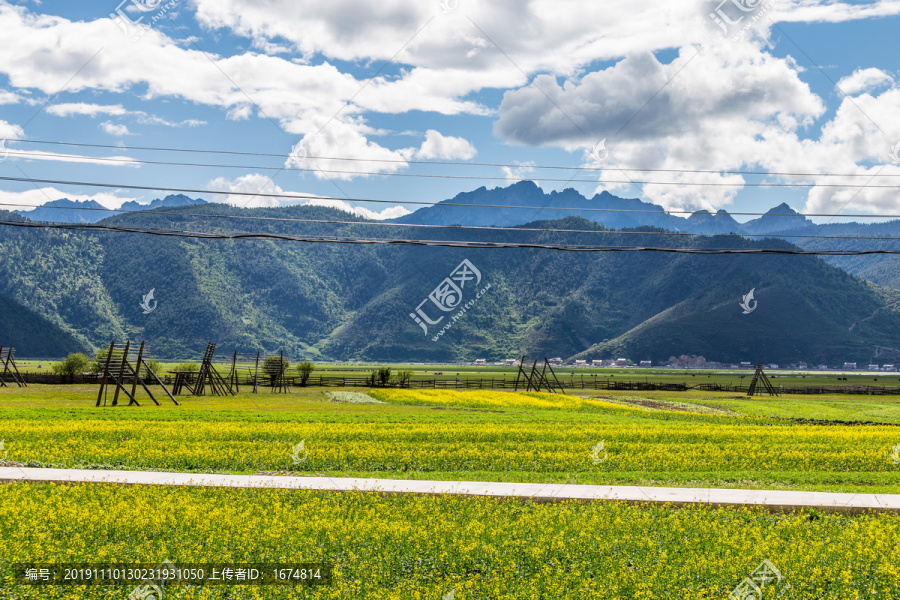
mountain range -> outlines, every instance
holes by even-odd
[[[635,199],[624,199],[605,192],[588,199],[572,188],[563,191],[546,193],[532,181],[523,181],[507,187],[488,190],[484,187],[458,195],[452,199],[393,220],[396,223],[421,225],[511,227],[539,220],[545,221],[562,219],[573,216],[595,222],[614,230],[648,226],[673,231],[707,235],[737,233],[749,235],[767,235],[806,227],[815,226],[785,203],[778,205],[759,218],[740,224],[724,210],[713,213],[701,211],[686,218],[666,213],[662,206]]]
[[[197,359],[209,340],[218,344],[221,352],[285,352],[293,358],[422,362],[496,360],[520,355],[665,361],[671,356],[696,353],[712,361],[841,363],[900,361],[900,291],[861,279],[812,256],[758,255],[706,255],[654,252],[567,252],[522,248],[488,250],[439,247],[290,242],[267,239],[191,239],[112,232],[33,229],[18,215],[2,212],[0,232],[0,294],[37,315],[93,351],[116,339],[146,339],[157,358]],[[235,226],[222,216],[263,217],[268,220],[242,220],[240,230],[257,234],[351,238],[384,237],[384,227],[322,206],[240,209],[218,203],[120,214],[103,220],[105,225],[226,232]],[[536,245],[564,241],[572,244],[710,250],[722,248],[791,249],[787,240],[707,235],[697,237],[669,236],[663,228],[642,225],[620,232],[579,215],[534,221],[502,230],[429,229],[428,239],[515,242]],[[524,202],[542,202],[532,186],[520,184],[508,188],[474,193],[469,203],[499,205],[506,196],[508,214],[522,215]],[[786,209],[778,207],[751,226],[764,228],[803,217],[782,217]],[[421,228],[392,227],[391,238],[422,238]],[[23,332],[14,319],[0,324],[0,341]],[[578,199],[570,192],[554,195],[556,210]],[[753,289],[755,310],[747,313],[740,303]],[[150,290],[155,292],[151,312],[139,305]],[[484,216],[480,207],[470,207],[475,216],[460,212],[453,220]],[[418,220],[432,219],[439,212],[432,206]],[[579,233],[550,233],[528,229],[567,229]],[[608,199],[628,208],[640,201]],[[620,214],[669,218],[656,212]],[[725,215],[706,215],[714,224],[724,222]]]
[[[704,235],[739,234],[749,236],[768,236],[787,240],[801,248],[851,250],[865,248],[896,251],[900,246],[890,238],[900,238],[900,219],[878,223],[837,223],[815,224],[784,203],[774,207],[758,218],[740,224],[724,209],[714,213],[699,211],[686,218],[665,213],[664,207],[636,199],[623,199],[605,192],[589,199],[572,189],[556,192],[545,193],[533,182],[523,181],[506,188],[487,189],[483,187],[394,220],[398,223],[413,224],[512,227],[536,220],[562,219],[571,216],[577,216],[613,229],[624,229],[650,226],[671,232]],[[828,263],[880,285],[900,288],[900,256],[886,254],[862,256],[829,256],[824,258]]]
[[[168,208],[206,204],[206,200],[198,199],[192,199],[184,195],[168,195],[163,199],[156,199],[148,204],[140,204],[134,201],[130,201],[123,204],[118,211],[112,211],[93,200],[77,201],[66,199],[61,199],[47,203],[37,208],[28,211],[22,210],[14,212],[33,221],[64,223],[95,223],[109,217],[128,212],[151,210],[161,208]]]

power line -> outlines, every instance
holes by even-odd
[[[584,166],[578,167],[555,165],[530,165],[499,163],[489,163],[454,161],[421,161],[413,160],[317,156],[310,156],[306,159],[354,162],[472,167],[519,168],[526,166],[531,169],[546,170],[581,171],[600,171],[610,169],[603,166]],[[125,150],[187,153],[263,157],[288,159],[290,154],[282,154],[217,150],[161,147],[107,145],[57,141],[0,138],[0,141],[24,143]],[[635,172],[660,173],[712,174],[762,176],[805,177],[865,177],[869,174],[851,173],[825,173],[752,171],[701,169],[667,169],[633,168],[615,166],[616,170]],[[885,174],[880,177],[900,177],[900,174]],[[152,163],[148,164],[182,164],[180,163]],[[243,168],[265,168],[263,167],[239,167]]]
[[[241,165],[142,160],[127,158],[99,157],[84,157],[93,162],[124,165],[139,164],[199,168],[209,168],[308,173],[319,173],[336,175],[392,177],[411,179],[434,179],[484,181],[529,181],[534,178],[416,173],[402,173],[294,167],[282,166]],[[540,177],[541,181],[560,183],[623,184],[699,187],[792,188],[805,187],[850,188],[860,187],[860,183],[821,183],[807,182],[803,183],[741,182],[698,182],[600,179],[550,178]],[[41,158],[48,157],[70,159],[71,155],[47,153],[40,154],[8,150],[8,157]],[[868,184],[865,188],[880,189],[900,189],[900,184]]]
[[[442,202],[405,201],[332,197],[307,194],[298,194],[226,191],[139,185],[40,179],[25,177],[12,177],[0,176],[0,181],[7,181],[33,183],[41,183],[53,185],[73,185],[89,187],[198,194],[208,194],[226,196],[242,196],[296,200],[315,200],[341,202],[365,202],[397,205],[401,204],[431,207],[444,207],[451,206],[471,208],[491,208],[577,212],[628,213],[643,213],[661,215],[706,215],[714,217],[718,214],[703,210],[697,211],[591,208],[555,207],[547,206],[539,207],[529,206]],[[734,212],[726,214],[733,216],[760,216],[805,218],[812,217],[870,218],[900,219],[900,214],[840,214],[818,213],[778,213]]]
[[[714,255],[742,254],[771,255],[848,256],[900,254],[900,250],[807,250],[796,248],[733,248],[729,249],[675,248],[639,246],[558,245],[514,242],[484,242],[437,240],[356,238],[346,237],[302,236],[262,233],[217,233],[110,226],[94,224],[52,224],[0,221],[0,226],[26,228],[131,233],[156,236],[214,240],[261,239],[310,243],[367,245],[403,245],[473,249],[536,249],[575,252],[653,252],[683,254]]]
[[[430,229],[447,229],[467,231],[490,231],[548,233],[602,234],[613,235],[644,235],[694,237],[729,237],[752,238],[862,240],[877,241],[900,241],[900,236],[833,236],[790,234],[782,235],[742,233],[714,233],[710,234],[687,232],[645,232],[639,231],[567,229],[547,228],[529,228],[518,226],[474,226],[395,223],[369,220],[353,221],[293,218],[287,217],[270,217],[235,215],[205,214],[182,212],[170,212],[157,209],[141,210],[128,210],[86,207],[51,207],[51,209],[67,211],[72,210],[115,213],[111,216],[123,214],[132,214],[153,216],[158,215],[196,218],[316,224],[373,226]],[[17,207],[27,207],[31,205],[9,203],[0,203],[0,206]]]

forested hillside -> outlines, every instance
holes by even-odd
[[[161,357],[194,357],[212,340],[225,350],[284,352],[293,357],[429,361],[499,359],[521,354],[663,361],[672,355],[701,354],[711,361],[864,361],[890,355],[900,330],[895,294],[851,276],[814,257],[769,255],[701,255],[652,252],[566,252],[525,248],[499,250],[308,243],[263,239],[209,240],[108,232],[30,229],[5,226],[0,229],[0,292],[96,350],[113,339],[147,339],[154,354]],[[164,210],[183,216],[145,212],[118,216],[102,222],[106,225],[338,237],[418,237],[421,231],[372,224],[338,211],[316,207],[243,210],[212,204]],[[528,227],[582,230],[564,235],[566,244],[708,248],[790,248],[780,240],[749,241],[735,238],[669,236],[657,228],[614,233],[597,224],[575,217]],[[429,230],[429,238],[558,243],[562,235],[513,229],[503,231]],[[444,296],[445,306],[428,298],[447,278],[460,284],[460,298]],[[753,288],[759,308],[746,316],[738,303]],[[451,276],[466,261],[475,270],[458,282]],[[277,220],[233,220],[234,216],[264,217]],[[151,289],[155,295],[147,307],[140,306]],[[340,225],[310,221],[344,221]]]

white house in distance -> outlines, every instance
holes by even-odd
[[[648,368],[652,367],[652,361],[641,361],[640,363],[640,367],[643,368]]]
[[[752,364],[751,363],[746,361],[742,361],[740,364],[740,368],[744,369],[748,369],[752,368]]]
[[[799,362],[797,366],[798,369],[803,370],[807,370],[808,368],[808,364],[805,362]]]
[[[845,362],[842,368],[845,370],[856,370],[857,368],[857,363],[853,362]]]
[[[487,365],[487,363],[486,359],[476,359],[474,363],[476,365]]]
[[[517,366],[518,362],[518,359],[505,359],[505,365],[508,366]]]
[[[563,365],[563,361],[561,357],[550,358],[549,362],[551,366],[561,366]]]
[[[869,364],[867,370],[872,371],[879,371],[880,369],[879,365],[875,364]]]
[[[627,359],[625,358],[620,358],[616,360],[616,366],[619,367],[626,367],[627,365]]]
[[[602,367],[604,362],[605,361],[601,360],[593,359],[591,365],[593,367]]]
[[[587,361],[585,360],[576,360],[575,363],[575,367],[587,367]]]

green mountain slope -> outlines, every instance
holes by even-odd
[[[0,343],[4,348],[15,347],[15,355],[20,358],[53,358],[73,352],[85,352],[88,348],[69,333],[33,311],[4,296],[0,296]]]
[[[798,245],[807,249],[878,250],[900,250],[900,221],[893,221],[863,224],[853,223],[821,225],[817,228],[807,228],[789,232],[795,234],[818,236],[798,240]],[[827,262],[850,273],[857,275],[880,285],[900,289],[900,254],[875,254],[858,256],[835,256],[827,258]]]
[[[488,250],[410,246],[341,245],[260,240],[201,240],[119,233],[20,229],[0,226],[0,291],[97,349],[113,339],[146,339],[156,357],[196,358],[209,340],[218,344],[222,351],[284,351],[292,357],[406,361],[497,360],[518,355],[666,360],[671,355],[700,354],[714,361],[828,362],[888,360],[900,334],[899,293],[871,285],[813,257],[762,255],[693,255],[650,252],[563,252],[521,248]],[[337,211],[316,207],[243,210],[212,204],[166,210],[164,215],[151,211],[114,217],[102,223],[156,228],[343,237],[422,237],[422,230],[378,226]],[[529,226],[581,230],[585,233],[543,233],[512,229],[500,231],[428,230],[431,239],[704,248],[770,248],[790,246],[779,240],[750,241],[733,238],[674,238],[649,228],[618,233],[577,217]],[[755,287],[756,311],[743,316],[740,299]],[[152,289],[155,297],[147,312],[140,304]],[[240,215],[289,220],[233,220]],[[343,225],[308,221],[346,221]]]

